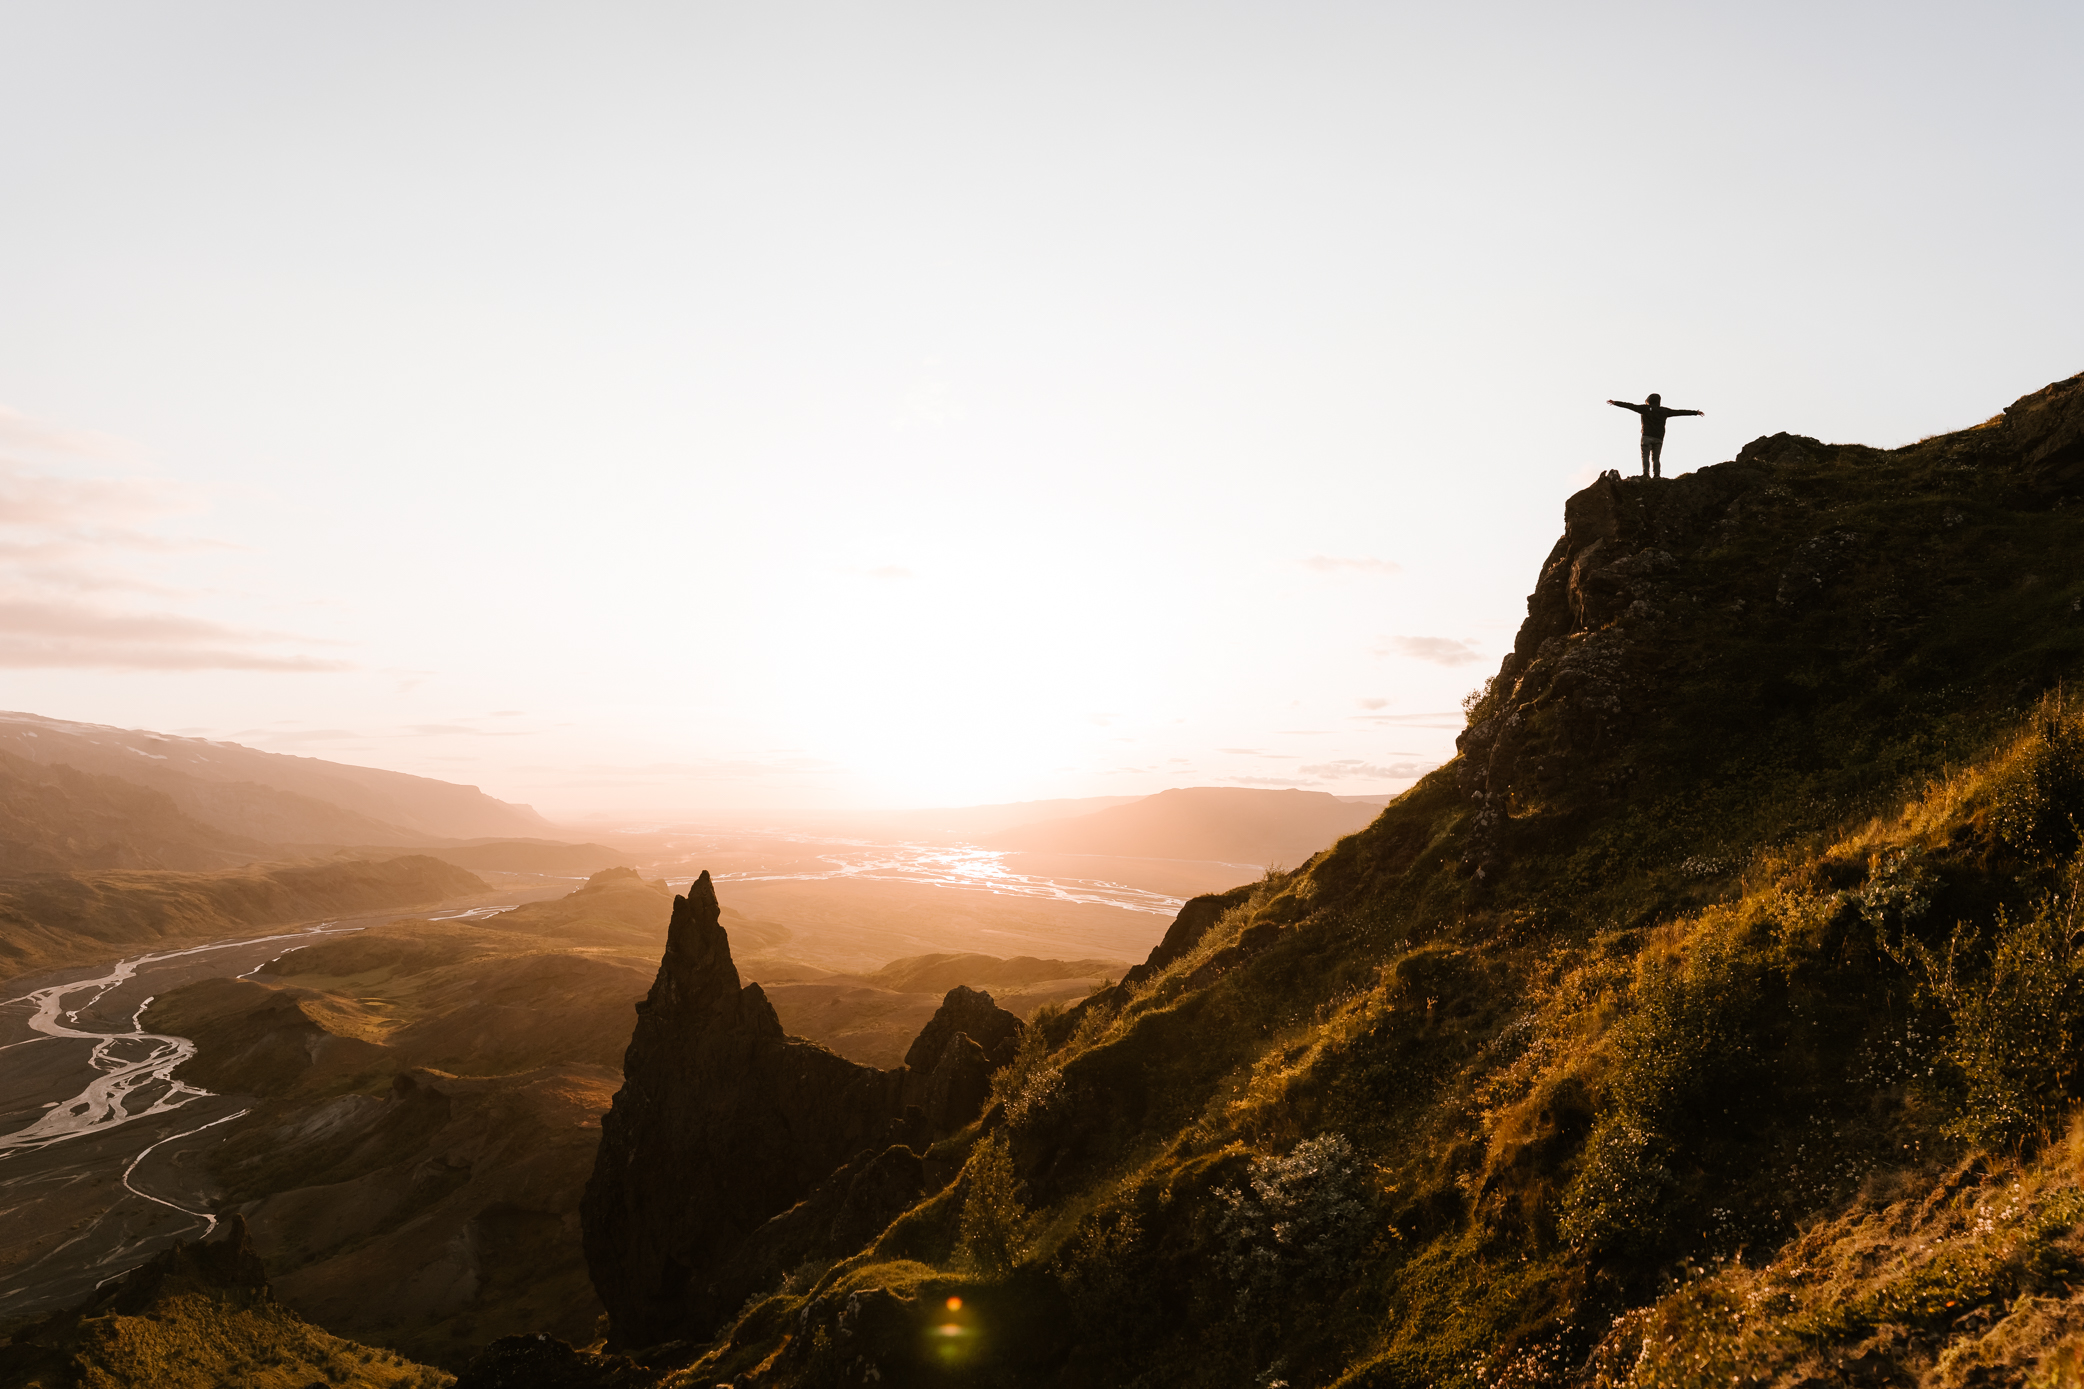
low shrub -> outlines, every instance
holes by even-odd
[[[2056,1131],[2070,1102],[2084,1093],[2077,1044],[2084,1039],[2084,949],[2080,949],[2080,889],[2084,889],[2084,863],[2072,867],[2066,891],[2042,899],[2028,915],[1998,911],[1986,960],[1979,932],[1963,923],[1954,928],[1943,953],[1914,940],[1905,943],[1925,997],[1945,1012],[1952,1032],[1941,1053],[1965,1086],[1965,1105],[1947,1131],[1976,1143],[2016,1145]]]
[[[968,1184],[959,1228],[958,1247],[962,1261],[985,1276],[1000,1277],[1010,1273],[1025,1247],[1033,1222],[1022,1197],[1012,1158],[1002,1134],[993,1134],[976,1144],[964,1173]]]
[[[1994,772],[1990,785],[1992,828],[2003,841],[2029,858],[2056,859],[2075,853],[2080,846],[2079,820],[2084,817],[2084,710],[2072,708],[2065,694],[2058,690],[2043,697],[2030,720],[2027,732]]]
[[[1562,1199],[1558,1232],[1571,1247],[1595,1253],[1646,1255],[1661,1251],[1668,1229],[1687,1222],[1674,1197],[1677,1183],[1671,1172],[1680,1152],[1705,1124],[1704,1107],[1722,1108],[1748,1088],[1756,1063],[1751,1023],[1758,1001],[1760,964],[1743,953],[1728,935],[1710,928],[1683,961],[1644,960],[1633,982],[1630,1011],[1613,1029],[1603,1111],[1588,1139],[1576,1173]]]
[[[1231,1188],[1219,1193],[1227,1208],[1219,1226],[1224,1267],[1235,1288],[1241,1310],[1259,1300],[1312,1286],[1339,1287],[1353,1275],[1359,1256],[1374,1235],[1376,1194],[1366,1165],[1345,1136],[1334,1133],[1303,1141],[1283,1157],[1266,1157],[1253,1161],[1245,1188]]]

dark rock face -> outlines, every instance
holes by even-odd
[[[175,1244],[100,1292],[80,1310],[80,1315],[93,1316],[110,1310],[133,1316],[147,1308],[162,1291],[179,1286],[198,1286],[268,1301],[272,1296],[263,1262],[255,1251],[244,1216],[235,1214],[225,1217],[216,1230],[203,1240]]]
[[[989,993],[959,985],[947,992],[942,1005],[906,1053],[905,1066],[908,1072],[905,1093],[906,1103],[924,1105],[930,1080],[956,1034],[966,1034],[989,1058],[992,1070],[1010,1060],[1024,1026],[1018,1017],[997,1007]]]
[[[1836,531],[1815,537],[1798,547],[1781,577],[1776,596],[1777,602],[1783,606],[1792,606],[1821,595],[1831,581],[1841,570],[1862,539],[1856,532]]]
[[[904,1074],[856,1065],[812,1043],[786,1037],[772,1007],[756,984],[740,985],[707,873],[674,906],[665,953],[654,985],[643,1002],[625,1061],[625,1083],[603,1121],[599,1155],[582,1204],[585,1250],[593,1282],[610,1315],[613,1345],[626,1348],[705,1334],[738,1305],[718,1280],[735,1248],[769,1218],[790,1208],[844,1163],[882,1137],[900,1111]]]
[[[878,1152],[864,1151],[829,1177],[804,1200],[765,1223],[737,1250],[721,1282],[750,1291],[774,1286],[787,1273],[806,1261],[833,1258],[858,1251],[929,1191],[923,1158],[911,1147],[895,1144]],[[923,1137],[914,1137],[919,1149],[927,1146]]]
[[[2079,374],[2021,398],[2002,413],[2009,442],[2028,466],[2045,471],[2050,480],[2066,486],[2084,480],[2084,374]]]
[[[970,1124],[990,1098],[990,1075],[1012,1057],[1024,1025],[983,991],[954,987],[909,1051],[908,1065],[888,1072],[853,1063],[805,1040],[787,1037],[759,986],[740,983],[707,873],[675,902],[662,966],[639,1014],[624,1066],[624,1084],[603,1124],[599,1155],[582,1204],[585,1249],[592,1280],[610,1315],[612,1345],[625,1349],[705,1336],[749,1297],[806,1260],[852,1253],[928,1192],[922,1155],[934,1139]]]
[[[1523,625],[1472,725],[1458,738],[1460,786],[1478,805],[1471,858],[1479,872],[1488,868],[1507,820],[1586,790],[1577,774],[1586,761],[1610,749],[1622,737],[1641,697],[1639,642],[1674,603],[1685,602],[1683,555],[1729,513],[1734,502],[1766,480],[1764,470],[1741,460],[1656,482],[1606,475],[1565,502],[1565,533],[1544,564]],[[1752,457],[1801,457],[1814,441],[1784,435],[1754,442],[1745,452]]]
[[[578,1350],[561,1340],[541,1335],[518,1335],[499,1338],[479,1354],[455,1381],[455,1389],[646,1389],[660,1382],[662,1374],[623,1356],[597,1354]]]
[[[1227,910],[1243,900],[1248,890],[1238,889],[1227,893],[1198,896],[1186,902],[1163,938],[1143,963],[1132,968],[1125,974],[1122,984],[1132,986],[1162,971],[1174,962],[1190,953]]]
[[[1516,641],[1459,740],[1458,785],[1476,806],[1465,862],[1481,876],[1499,863],[1516,821],[1567,816],[1610,797],[1636,776],[1630,746],[1636,730],[1660,707],[1674,673],[1662,664],[1671,637],[1710,596],[1688,590],[1691,559],[1749,535],[1772,534],[1773,550],[1760,555],[1762,591],[1714,597],[1720,611],[1764,630],[1771,623],[1797,624],[1842,602],[1863,570],[1889,565],[1901,542],[1829,524],[1830,499],[1802,494],[1801,477],[1821,464],[1883,457],[1878,451],[1782,432],[1753,440],[1732,461],[1666,480],[1624,479],[1611,472],[1566,500],[1564,534],[1545,562]],[[2084,489],[2084,374],[2023,397],[1988,425],[1961,432],[1942,445],[1949,467],[2044,499]],[[1749,701],[1764,714],[1800,704],[1799,683],[1763,673]],[[1888,638],[1880,632],[1865,639],[1871,646]]]
[[[929,1131],[937,1136],[958,1132],[982,1113],[990,1098],[992,1073],[997,1069],[988,1053],[965,1033],[958,1033],[949,1043],[927,1081],[924,1106]]]

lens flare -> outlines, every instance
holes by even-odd
[[[954,1367],[972,1360],[980,1349],[981,1330],[975,1323],[975,1312],[965,1314],[963,1298],[951,1295],[945,1300],[943,1315],[925,1329],[930,1356],[946,1367]]]

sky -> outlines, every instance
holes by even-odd
[[[771,807],[932,806],[1238,784],[1391,793],[1452,755],[1461,702],[1507,651],[1569,493],[1609,467],[1635,470],[1634,418],[1603,403],[1648,394],[1708,413],[1670,426],[1667,470],[1706,466],[1777,430],[1888,447],[1973,423],[2084,365],[2083,184],[2084,9],[2072,4],[797,3],[0,3],[0,708],[212,738],[456,780],[569,819]]]

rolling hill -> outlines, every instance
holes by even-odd
[[[1324,792],[1226,787],[1178,788],[1085,815],[1034,822],[983,836],[985,847],[1023,851],[1217,861],[1262,867],[1299,864],[1337,839],[1366,825],[1380,809],[1376,803],[1350,801]]]
[[[164,793],[184,815],[230,835],[275,845],[328,845],[386,844],[419,847],[444,841],[496,838],[553,838],[556,829],[529,808],[498,801],[471,787],[395,772],[259,751],[231,743],[65,721],[31,714],[0,712],[0,750],[34,763],[69,766],[86,773],[114,777]]]
[[[93,775],[64,764],[44,765],[0,751],[0,876],[85,869],[197,869],[231,867],[270,855],[269,847],[187,817],[166,794],[117,777]]]

